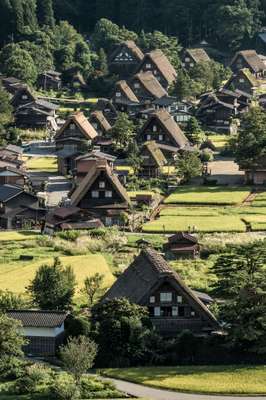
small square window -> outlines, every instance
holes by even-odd
[[[105,197],[108,198],[112,198],[112,191],[105,191]]]
[[[177,301],[178,303],[182,303],[183,299],[182,300],[182,296],[177,296]]]
[[[151,64],[149,63],[147,63],[146,66],[147,69],[150,69],[151,68]]]
[[[163,141],[164,138],[163,135],[159,135],[159,141]]]
[[[105,187],[105,182],[104,181],[100,181],[99,184],[99,188],[104,189]]]
[[[190,62],[190,58],[188,57],[186,57],[185,60],[185,62]]]
[[[244,83],[244,79],[242,78],[240,78],[239,81],[240,83]]]
[[[73,130],[75,129],[75,124],[71,123],[73,124],[70,124],[70,129]]]
[[[157,126],[155,124],[153,127],[153,132],[157,132]]]
[[[146,136],[148,141],[151,140],[151,135],[147,134],[149,135]]]
[[[194,63],[190,63],[190,67],[194,67]]]
[[[26,95],[22,95],[22,99],[25,100],[29,99],[28,98],[28,96]]]
[[[99,192],[97,191],[92,191],[91,195],[92,193],[92,198],[99,198]]]
[[[117,98],[121,97],[121,93],[120,92],[116,92],[116,96]]]
[[[135,89],[140,88],[140,84],[136,82],[134,84],[134,88],[137,88]]]
[[[155,296],[150,296],[150,303],[155,303]]]
[[[193,316],[195,316],[195,311],[193,309],[191,312],[191,316],[195,317]]]

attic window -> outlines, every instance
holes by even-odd
[[[28,96],[26,95],[22,95],[22,99],[25,100],[29,99],[28,98]]]
[[[105,187],[105,182],[104,181],[100,181],[99,184],[99,188],[104,189]]]
[[[194,317],[195,315],[195,311],[193,309],[191,312],[191,316]]]
[[[162,135],[163,134],[159,135],[159,141],[163,141],[164,140],[164,136]]]
[[[149,135],[146,135],[146,137],[148,141],[151,140],[151,135],[147,134]]]
[[[147,63],[146,66],[147,69],[151,69],[151,64],[149,63]]]
[[[242,78],[240,78],[239,81],[240,83],[244,83],[244,79]]]
[[[112,198],[112,191],[105,191],[105,197],[108,198]]]
[[[94,122],[93,124],[92,122],[92,126],[96,129],[98,128],[98,124]]]
[[[99,192],[97,191],[93,191],[91,192],[92,198],[99,198]]]
[[[70,129],[73,130],[75,129],[75,124],[71,123],[70,125]]]
[[[190,62],[190,58],[188,57],[186,57],[185,60],[185,62]]]
[[[155,296],[150,296],[150,303],[155,303]]]
[[[182,303],[183,299],[182,300],[182,296],[177,296],[177,301],[178,303]]]
[[[134,83],[134,88],[137,88],[135,89],[140,88],[140,84],[137,82]]]
[[[160,293],[160,301],[163,302],[171,302],[172,300],[172,293],[170,292],[164,292]]]
[[[153,127],[153,132],[157,132],[157,126],[155,124]]]
[[[120,92],[116,92],[116,97],[121,97],[121,93]]]
[[[194,63],[190,63],[190,67],[193,67],[194,65]]]

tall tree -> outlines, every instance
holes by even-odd
[[[131,121],[126,113],[119,113],[118,117],[114,125],[111,130],[112,137],[113,137],[116,144],[116,147],[125,151],[126,152],[135,135],[135,131],[134,133],[135,127],[133,121]]]
[[[72,303],[76,285],[75,276],[73,270],[70,266],[64,267],[63,266],[59,258],[55,258],[53,264],[51,265],[44,264],[38,269],[34,278],[28,288],[28,290],[31,295],[33,300],[41,309],[48,310],[61,310],[68,309]]]
[[[52,27],[55,25],[54,11],[53,8],[53,0],[38,0],[37,5],[37,10],[38,20],[41,26],[42,25],[46,25]]]

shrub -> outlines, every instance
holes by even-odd
[[[88,377],[84,377],[81,379],[80,386],[80,390],[81,396],[82,398],[91,399],[98,399],[117,398],[124,397],[115,387],[110,381],[104,381],[97,379]]]
[[[106,233],[107,233],[107,229],[105,228],[97,228],[93,229],[90,231],[90,235],[93,237],[105,237]]]
[[[80,397],[80,391],[71,375],[67,374],[61,374],[56,376],[50,390],[51,397],[58,400],[72,400],[79,399]]]
[[[38,392],[38,386],[46,382],[49,382],[51,375],[51,370],[39,364],[34,364],[25,368],[25,375],[16,380],[15,387],[15,392],[18,394],[23,394],[34,393]]]
[[[79,231],[71,230],[69,231],[64,231],[57,234],[58,237],[65,240],[74,241],[81,236],[81,232]]]
[[[14,380],[19,378],[24,374],[25,362],[19,358],[15,357],[10,357],[12,358],[1,359],[0,374],[1,379],[8,380]]]

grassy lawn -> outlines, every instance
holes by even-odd
[[[235,205],[241,203],[246,199],[250,192],[250,188],[246,187],[233,187],[228,188],[216,186],[212,187],[208,186],[181,186],[165,200],[165,204],[185,204],[218,205]]]
[[[57,158],[55,157],[27,157],[26,163],[26,167],[28,170],[37,171],[39,170],[44,171],[55,172],[58,170],[57,163]]]
[[[182,216],[174,218],[171,216],[163,216],[156,220],[144,224],[143,228],[143,232],[148,233],[150,232],[155,233],[174,233],[177,231],[187,231],[194,230],[198,232],[246,232],[246,227],[244,223],[239,216],[203,216]]]
[[[25,288],[33,278],[39,266],[45,263],[53,263],[53,258],[46,258],[35,261],[20,261],[13,263],[4,264],[0,265],[0,289],[7,289],[17,293],[21,293],[25,291]],[[64,256],[60,258],[64,265],[68,265],[72,266],[76,277],[78,289],[82,287],[86,277],[93,275],[97,272],[105,276],[104,286],[109,287],[114,282],[114,278],[104,257],[99,254],[90,254],[83,256]]]
[[[210,135],[209,134],[208,139],[212,141],[212,142],[215,146],[218,151],[219,151],[223,150],[228,143],[230,139],[230,136],[228,135],[216,134],[218,135]]]
[[[266,393],[266,366],[201,366],[189,367],[169,367],[147,368],[115,369],[104,370],[104,374],[115,378],[122,379],[150,386],[155,387],[183,392],[189,392],[209,394],[213,393],[218,394],[241,394],[239,395],[254,394],[258,395]]]
[[[36,239],[36,238],[39,234],[35,232],[31,231],[3,231],[1,232],[0,233],[0,242],[13,241],[23,241],[27,240]]]

